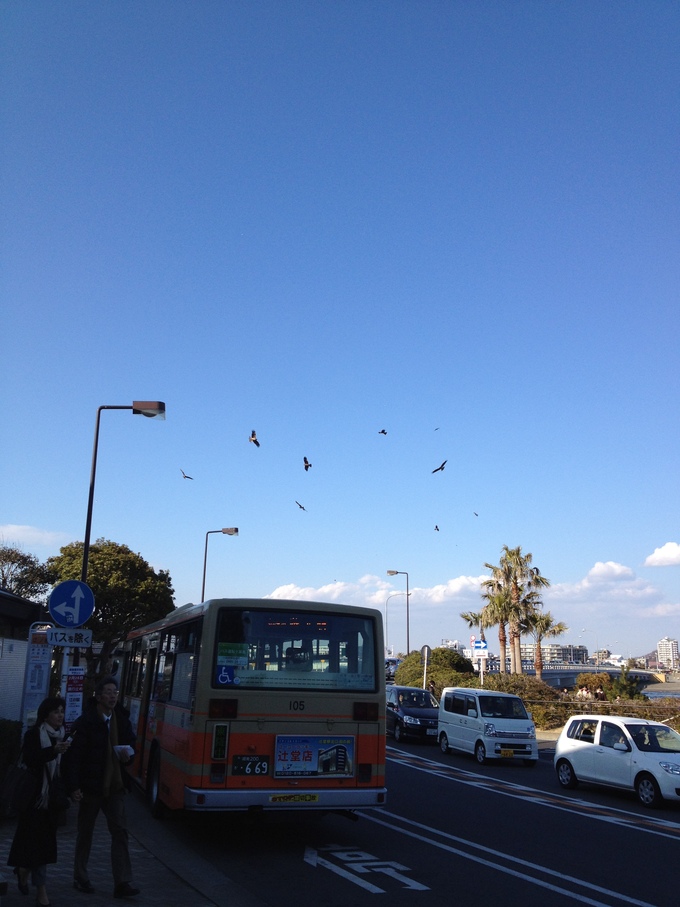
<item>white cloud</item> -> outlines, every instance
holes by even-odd
[[[37,547],[53,549],[57,549],[66,544],[71,540],[64,532],[54,532],[30,526],[13,524],[0,525],[0,539],[2,544],[30,549]]]
[[[624,652],[642,654],[653,649],[658,639],[673,633],[673,626],[680,616],[680,601],[668,598],[660,588],[640,577],[630,567],[614,561],[597,561],[582,579],[572,583],[557,583],[545,590],[542,596],[545,610],[550,610],[555,620],[564,622],[570,628],[563,638],[567,642],[583,642],[593,651],[598,641]],[[464,611],[479,611],[483,605],[480,583],[488,577],[462,575],[432,586],[410,588],[410,648],[419,648],[426,643],[435,647],[444,639],[467,639],[470,630],[459,616]],[[374,607],[384,614],[389,597],[389,643],[397,652],[405,649],[406,611],[405,582],[396,583],[368,573],[355,582],[338,581],[318,587],[302,586],[291,583],[277,587],[265,598],[331,602]]]
[[[671,566],[680,565],[680,544],[673,542],[668,542],[659,548],[656,548],[653,553],[646,558],[643,566],[650,566],[654,567],[661,566]]]
[[[609,603],[619,603],[623,600],[627,601],[648,599],[658,596],[658,590],[650,583],[636,576],[631,568],[612,561],[596,563],[582,580],[575,583],[557,584],[546,590],[543,597],[547,609],[554,600],[563,608],[565,601],[577,604],[595,605]]]

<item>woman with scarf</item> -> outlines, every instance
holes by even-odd
[[[71,744],[64,738],[64,719],[65,701],[60,697],[48,697],[39,706],[35,725],[25,733],[22,750],[23,762],[36,778],[37,794],[35,804],[20,813],[7,864],[13,866],[20,893],[29,895],[29,878],[36,887],[37,904],[43,907],[49,907],[46,885],[47,864],[57,862],[57,834],[58,810],[49,807],[50,782],[59,774],[61,757]]]

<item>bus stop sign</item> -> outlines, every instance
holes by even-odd
[[[58,625],[66,627],[79,627],[90,618],[94,610],[94,594],[88,585],[79,581],[71,580],[59,583],[52,591],[49,598],[49,611],[52,618]]]

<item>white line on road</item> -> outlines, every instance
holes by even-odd
[[[443,850],[492,869],[518,878],[592,907],[611,907],[611,900],[639,907],[656,907],[651,903],[639,900],[594,884],[509,855],[405,818],[396,814],[381,810],[379,816],[388,816],[393,821],[384,821],[376,815],[362,810],[358,814],[370,821]],[[607,903],[540,879],[524,870],[528,870],[561,879],[576,886],[587,887],[589,891],[598,893],[610,899]],[[396,826],[395,820],[426,832],[427,835]],[[455,847],[442,841],[433,840],[433,836],[454,842],[461,846]],[[470,852],[474,849],[496,859],[494,860]],[[507,866],[499,865],[498,859],[512,865]],[[512,868],[513,864],[523,869]]]

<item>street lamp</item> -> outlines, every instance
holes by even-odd
[[[393,593],[386,598],[385,605],[385,653],[387,657],[389,654],[388,631],[388,603],[391,598],[397,596],[407,594],[403,592]]]
[[[219,533],[231,536],[237,536],[239,531],[237,527],[232,527],[230,528],[223,528],[219,530],[213,530],[206,532],[204,557],[201,602],[204,601],[207,562],[208,542],[208,535]]]
[[[409,606],[409,575],[407,571],[388,570],[386,574],[390,576],[399,575],[406,575],[406,654],[410,654],[410,629]]]
[[[165,419],[165,403],[160,401],[134,401],[131,406],[120,406],[106,405],[98,407],[96,422],[89,492],[81,575],[81,582],[86,584],[87,578],[93,505],[97,459],[100,418],[102,410],[130,410],[135,414],[140,414],[150,418]]]

